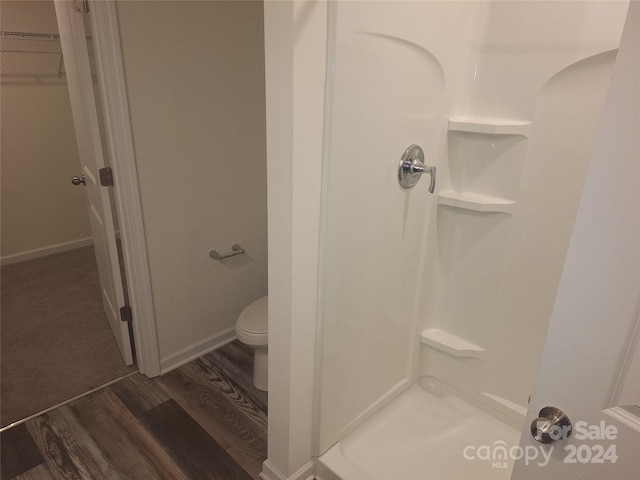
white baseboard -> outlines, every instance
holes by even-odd
[[[0,260],[0,265],[7,265],[17,263],[34,259],[79,248],[92,245],[93,241],[92,237],[89,237],[80,239],[53,245],[1,257]]]
[[[168,356],[161,358],[160,365],[161,375],[166,373],[210,352],[236,339],[235,332],[235,327],[230,327],[203,340],[188,346]]]
[[[311,460],[291,476],[289,477],[283,474],[269,462],[268,458],[263,464],[263,470],[259,475],[262,480],[314,480],[315,463]]]

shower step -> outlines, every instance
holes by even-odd
[[[506,213],[511,215],[515,205],[515,201],[503,198],[465,192],[448,191],[444,191],[439,194],[438,204],[444,205],[467,210],[486,213]]]
[[[441,329],[430,328],[422,331],[421,336],[421,342],[427,345],[450,354],[457,357],[483,358],[486,352],[485,349],[473,343]]]

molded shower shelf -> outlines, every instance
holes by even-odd
[[[463,357],[482,358],[487,350],[473,343],[456,336],[446,331],[432,328],[433,329],[425,329],[421,334],[421,342],[432,347],[443,351],[458,357]]]
[[[519,421],[523,421],[526,416],[527,412],[527,408],[497,395],[485,392],[480,393],[487,398],[496,405],[497,405],[500,410],[505,410],[513,416],[514,415]]]
[[[489,213],[503,213],[512,214],[515,201],[503,198],[465,192],[444,191],[439,193],[439,199],[438,203],[444,205],[473,211]]]
[[[519,135],[529,137],[531,122],[526,121],[492,118],[466,117],[455,117],[449,119],[449,131],[455,131],[473,133],[500,135]]]

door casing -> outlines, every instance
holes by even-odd
[[[118,216],[130,304],[133,318],[132,327],[136,352],[136,361],[140,372],[149,377],[160,376],[160,358],[145,234],[130,120],[115,1],[109,0],[89,3],[89,14],[98,80],[98,93],[102,102],[105,131],[105,141],[111,155],[110,164],[113,170],[115,203]],[[75,8],[64,0],[55,0],[68,4],[68,8]],[[79,16],[84,13],[73,12]]]

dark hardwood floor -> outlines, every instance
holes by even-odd
[[[135,374],[105,388],[2,432],[1,437],[1,480],[82,479],[181,479],[232,480],[257,479],[267,454],[267,395],[252,385],[252,352],[239,342],[235,341],[160,377],[149,379],[139,374]]]

